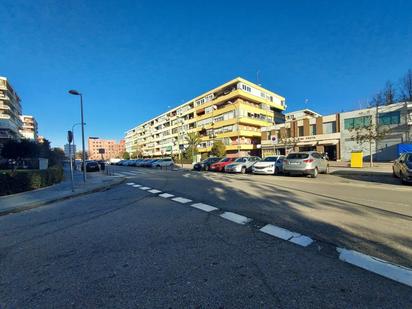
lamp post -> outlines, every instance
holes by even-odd
[[[76,126],[81,125],[80,121],[79,123],[75,123],[72,127],[73,139],[72,143],[75,147],[75,138],[74,129]],[[74,150],[73,154],[73,158],[75,162],[75,160],[76,153]],[[86,123],[83,124],[86,125]]]
[[[75,90],[69,90],[69,94],[76,95],[80,96],[80,101],[81,115],[81,119],[82,137],[82,158],[83,176],[83,181],[86,182],[86,175],[85,156],[85,149],[84,130],[84,122],[83,109],[83,105],[82,94]]]

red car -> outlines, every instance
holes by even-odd
[[[224,171],[224,167],[229,164],[233,162],[236,158],[223,158],[223,159],[211,165],[209,169],[211,171],[215,171],[220,172]]]

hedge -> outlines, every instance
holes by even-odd
[[[52,185],[53,184],[61,182],[63,178],[63,171],[62,167],[58,166],[48,168],[47,170],[27,170],[12,172],[9,171],[5,172],[0,172],[0,195],[7,195],[22,192],[28,191]]]

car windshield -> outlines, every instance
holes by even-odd
[[[234,161],[236,162],[246,162],[246,158],[239,158]]]
[[[292,153],[287,156],[287,159],[305,159],[309,157],[309,154],[305,153]]]
[[[278,157],[267,157],[262,161],[269,162],[276,162]]]

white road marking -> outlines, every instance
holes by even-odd
[[[139,189],[144,190],[148,190],[152,188],[148,187],[140,187]]]
[[[412,269],[407,268],[399,265],[393,264],[377,258],[355,251],[341,248],[337,248],[337,250],[340,254],[339,255],[339,259],[343,261],[388,278],[412,287]]]
[[[294,232],[288,230],[271,224],[266,225],[260,229],[260,231],[275,237],[292,242],[292,243],[305,247],[310,245],[313,241],[311,238],[301,234]]]
[[[252,221],[252,219],[232,212],[224,212],[224,213],[219,216],[221,217],[231,221],[239,224],[243,224],[243,225],[251,221]]]
[[[132,186],[134,187],[141,187],[143,185],[136,184],[134,185]]]
[[[313,239],[310,238],[310,237],[303,235],[298,235],[300,236],[296,236],[289,240],[289,241],[293,243],[301,246],[306,247],[313,243]]]
[[[151,189],[153,190],[148,190],[148,192],[156,194],[157,193],[161,193],[161,191],[156,189]]]
[[[192,202],[192,200],[181,197],[175,197],[177,198],[174,198],[171,200],[184,204],[191,202]]]
[[[187,173],[185,174],[182,175],[182,176],[187,178],[191,176],[191,174]]]
[[[191,206],[204,211],[209,212],[219,209],[215,207],[207,204],[199,203],[194,203],[196,204],[192,204]]]
[[[132,182],[128,183],[125,184],[127,185],[134,185],[134,183]]]
[[[133,173],[124,171],[120,173],[123,173],[121,174],[130,175],[136,175]]]
[[[161,193],[163,194],[159,194],[159,196],[165,198],[174,197],[174,195],[173,194],[165,193]]]

